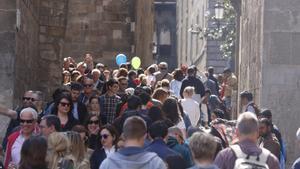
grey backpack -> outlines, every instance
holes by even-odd
[[[231,146],[231,148],[234,152],[237,158],[235,162],[235,164],[234,169],[269,169],[268,165],[267,164],[267,160],[270,154],[270,151],[266,150],[267,149],[262,148],[262,152],[260,155],[256,156],[251,156],[244,153],[241,149],[239,145],[235,145]]]

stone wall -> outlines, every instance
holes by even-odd
[[[39,56],[40,54],[39,63],[43,71],[39,72],[39,84],[37,89],[43,91],[45,94],[47,99],[49,99],[54,89],[60,86],[62,81],[62,76],[61,69],[62,71],[63,50],[64,40],[66,32],[67,15],[68,7],[68,0],[41,0],[40,5],[40,12],[39,19],[40,23],[38,33],[39,31]]]
[[[299,15],[300,11],[299,7],[300,1],[294,0],[288,0],[284,1],[278,0],[254,0],[250,1],[242,1],[241,35],[239,72],[240,76],[239,90],[250,90],[255,93],[256,102],[263,108],[268,108],[272,110],[274,123],[278,126],[282,133],[282,135],[287,144],[288,156],[288,168],[299,155],[299,147],[295,137],[296,130],[300,127],[299,122],[300,117],[298,105],[300,101],[300,58],[298,55],[300,52],[299,44],[300,40],[300,19]]]
[[[199,69],[205,69],[207,56],[206,53],[206,48],[207,44],[205,39],[201,39],[201,34],[193,34],[189,31],[192,26],[195,31],[198,24],[201,29],[206,28],[207,24],[204,14],[208,7],[208,1],[190,0],[181,0],[177,2],[177,46],[178,64],[185,64],[189,65],[192,64],[196,64]]]
[[[136,0],[135,10],[136,12],[134,25],[136,25],[134,31],[135,31],[134,36],[135,34],[135,45],[136,55],[143,58],[142,65],[143,67],[153,64],[153,53],[152,55],[153,44],[154,20],[154,0]]]
[[[209,19],[208,15],[214,15],[214,7],[217,2],[216,0],[208,0],[204,1],[194,0],[182,0],[177,2],[177,30],[178,46],[177,50],[178,56],[178,64],[192,64],[196,65],[201,71],[205,71],[209,66],[215,66],[215,72],[219,73],[223,72],[224,68],[228,66],[228,61],[222,57],[222,53],[220,51],[220,47],[221,41],[209,39],[203,37],[203,32],[193,33],[190,31],[192,27],[196,31],[198,26],[202,30],[206,28],[210,29],[218,27],[214,20]]]
[[[0,104],[5,105],[9,107],[13,107],[14,82],[14,74],[15,60],[16,50],[15,46],[16,42],[15,28],[16,20],[16,2],[11,0],[2,0],[0,3],[0,40],[1,38],[0,45],[0,100]],[[5,131],[7,123],[9,119],[1,115],[0,126],[0,131]],[[0,136],[4,136],[4,132],[0,132]]]
[[[15,47],[15,34],[16,12],[16,2],[11,0],[4,0],[0,1],[0,40],[1,38],[0,45],[0,83],[1,81],[0,90],[0,104],[3,104],[7,106],[12,107],[13,99],[14,82],[14,78],[13,73],[14,75],[15,52],[16,54]]]
[[[239,73],[239,91],[248,90],[254,94],[256,102],[259,103],[261,89],[262,87],[262,62],[261,64],[262,56],[262,46],[263,26],[262,22],[263,0],[253,0],[251,1],[246,1],[242,3],[241,11],[242,11],[241,19],[240,32],[240,38],[241,36],[240,45]]]
[[[133,2],[132,0],[127,1],[113,0],[87,0],[83,1],[79,0],[70,0],[68,6],[66,33],[64,43],[63,53],[64,57],[71,56],[75,57],[77,61],[81,60],[86,52],[90,53],[95,57],[95,61],[104,63],[110,66],[116,66],[114,59],[117,53],[124,53],[132,57],[132,46],[134,43],[133,34],[131,30],[131,22],[135,22],[132,17],[134,13]]]
[[[33,0],[18,0],[17,3],[17,7],[20,11],[20,18],[21,24],[15,35],[16,35],[16,54],[15,58],[14,79],[14,104],[18,106],[21,102],[21,98],[23,95],[24,91],[29,90],[37,90],[40,69],[39,62],[39,52],[38,48],[39,42],[39,0],[31,1]]]

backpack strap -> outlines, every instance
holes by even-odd
[[[270,151],[264,148],[260,148],[262,149],[262,152],[259,156],[259,161],[265,163],[267,163],[268,158],[271,153]]]
[[[237,158],[237,159],[242,158],[249,158],[249,156],[242,151],[239,145],[233,145],[229,147],[233,150],[233,151]]]

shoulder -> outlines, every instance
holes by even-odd
[[[271,153],[270,153],[268,157],[267,164],[269,167],[269,168],[274,169],[279,169],[280,167],[279,161],[278,160],[276,156]]]
[[[230,147],[228,148],[227,148],[221,151],[217,156],[214,163],[220,167],[221,167],[223,163],[232,162],[230,161],[235,162],[235,160],[236,158],[234,153],[232,149]]]
[[[15,131],[15,132],[9,135],[8,140],[8,141],[12,141],[18,139],[16,138],[20,135],[20,131]]]

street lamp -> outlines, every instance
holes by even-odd
[[[222,3],[220,2],[219,2],[215,5],[214,9],[215,7],[215,19],[217,20],[218,28],[219,30],[220,26],[220,19],[221,21],[224,17],[224,7]]]

